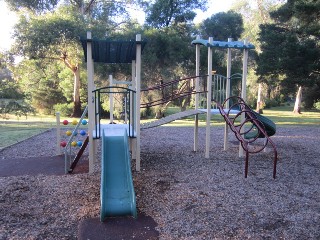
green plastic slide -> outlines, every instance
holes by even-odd
[[[266,117],[256,112],[253,112],[259,121],[264,125],[265,129],[266,132],[268,136],[273,136],[276,132],[276,125],[273,121]],[[260,133],[259,132],[256,128],[256,130],[250,131],[249,133],[245,134],[245,138],[248,139],[254,138],[258,136],[256,135]],[[265,137],[261,132],[259,136],[259,138],[263,138]]]
[[[137,217],[136,201],[132,177],[127,130],[123,128],[124,129],[118,129],[104,130],[102,134],[102,151],[101,174],[101,187],[100,191],[101,203],[100,220],[104,222],[107,217],[122,216],[130,216]]]

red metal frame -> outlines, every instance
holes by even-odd
[[[250,153],[256,153],[260,152],[265,149],[269,142],[273,149],[274,153],[274,157],[273,178],[276,178],[276,168],[278,156],[277,150],[275,144],[267,133],[264,125],[257,117],[255,113],[245,102],[242,98],[238,97],[231,97],[226,99],[223,104],[217,103],[218,108],[221,114],[230,128],[234,133],[236,137],[240,142],[242,147],[246,153],[245,162],[245,178],[248,174],[249,156]],[[262,137],[266,138],[264,145],[256,150],[250,150],[249,145],[255,143],[257,139]],[[241,124],[236,124],[236,119],[243,114],[245,115],[245,121],[240,123]],[[245,135],[254,130],[257,131],[253,138],[246,139]],[[235,101],[227,112],[225,112],[224,107],[228,101],[230,102]],[[240,111],[235,115],[231,115],[230,112],[233,107],[237,107]],[[244,131],[244,126],[249,123],[252,127]]]
[[[161,91],[162,95],[162,97],[158,99],[151,101],[147,103],[141,103],[140,107],[142,108],[146,108],[164,104],[170,101],[192,95],[193,94],[205,93],[206,91],[206,82],[204,78],[203,82],[205,82],[202,84],[203,88],[203,90],[198,92],[195,91],[195,87],[190,83],[197,78],[203,79],[201,78],[207,77],[207,75],[203,75],[201,76],[197,76],[184,78],[171,81],[149,88],[140,90],[142,94],[143,92],[156,91]],[[175,86],[179,84],[181,82],[183,82],[181,87],[179,88],[183,90],[180,92],[177,91]]]

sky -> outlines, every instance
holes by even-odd
[[[0,20],[1,24],[0,31],[1,31],[0,38],[0,50],[8,50],[13,42],[11,35],[13,32],[13,27],[17,21],[17,17],[14,13],[9,11],[7,7],[5,2],[2,0],[0,0]],[[208,0],[208,10],[205,12],[197,11],[197,16],[194,21],[196,23],[200,22],[204,19],[209,17],[213,14],[219,12],[228,11],[232,5],[236,0]],[[135,15],[141,16],[144,17],[144,14],[139,14]],[[139,19],[138,18],[139,22],[143,22],[143,19]]]
[[[8,10],[6,5],[5,2],[0,0],[0,20],[1,24],[0,31],[1,31],[0,38],[0,50],[7,50],[11,47],[10,46],[12,43],[11,35],[13,27],[17,20],[17,19],[16,15]]]

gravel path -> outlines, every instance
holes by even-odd
[[[193,152],[193,128],[183,127],[160,127],[142,131],[141,142],[142,172],[133,174],[138,207],[139,211],[154,218],[157,223],[160,239],[310,239],[320,239],[320,161],[320,126],[310,127],[295,126],[285,127],[279,126],[277,134],[273,138],[279,153],[277,180],[272,179],[272,152],[262,153],[250,156],[248,179],[244,179],[244,160],[237,157],[238,145],[230,134],[230,150],[226,152],[222,150],[223,127],[212,127],[210,159],[204,159],[204,128],[200,128],[199,152]],[[33,176],[5,177],[0,178],[0,239],[76,239],[78,223],[81,219],[99,216],[99,190],[100,180],[99,165],[94,174],[84,174],[57,176],[47,176],[43,175]],[[55,131],[51,130],[1,151],[0,158],[5,159],[38,156],[55,156],[55,150],[52,144],[55,140]]]

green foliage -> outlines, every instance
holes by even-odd
[[[60,0],[45,0],[47,1],[39,0],[5,0],[11,10],[16,11],[22,10],[25,8],[34,12],[39,12],[49,11],[56,7],[59,1]]]
[[[314,108],[318,110],[320,110],[320,100],[318,100],[318,101],[314,103]]]
[[[229,38],[233,38],[234,40],[238,40],[244,30],[243,25],[243,20],[241,15],[240,14],[233,11],[229,11],[227,12],[221,12],[213,15],[209,18],[205,19],[200,26],[200,32],[202,37],[204,38],[213,37],[214,40],[225,40],[225,41]]]
[[[265,102],[265,106],[264,108],[268,109],[268,108],[280,106],[280,102],[278,100],[274,99],[266,99]]]
[[[70,117],[72,115],[73,111],[73,104],[71,103],[57,103],[59,104],[55,104],[54,107],[55,112],[59,112],[61,116]]]
[[[320,29],[320,18],[319,14],[320,6],[320,1],[304,0],[297,0],[295,1],[289,1],[277,10],[270,13],[275,23],[273,24],[265,24],[261,25],[261,31],[259,39],[261,46],[262,53],[259,55],[257,72],[260,76],[260,79],[267,78],[284,78],[281,82],[281,92],[286,95],[295,93],[297,86],[302,86],[304,90],[304,99],[305,107],[311,108],[316,99],[320,99],[320,91],[313,91],[313,89],[319,89],[320,85],[320,47],[318,38]]]
[[[35,106],[39,112],[40,112],[44,114],[53,114],[53,107],[55,104],[60,102],[64,100],[61,92],[53,82],[48,81],[45,85],[39,86],[39,88],[34,92],[33,97],[33,106]]]
[[[190,48],[191,36],[182,35],[179,33],[179,29],[171,27],[159,30],[153,29],[149,29],[144,32],[148,42],[143,54],[143,59],[144,73],[143,71],[145,81],[143,81],[145,85],[144,87],[154,85],[160,82],[161,80],[165,82],[169,79],[170,81],[179,77],[188,75],[189,71],[190,63],[190,57],[194,51],[194,49]]]
[[[12,50],[16,55],[24,56],[24,60],[15,69],[15,74],[21,81],[26,93],[31,99],[33,105],[43,112],[49,113],[53,111],[53,105],[72,101],[74,102],[73,115],[78,115],[81,105],[81,101],[87,101],[86,76],[82,65],[83,59],[83,51],[78,37],[86,35],[86,31],[91,30],[94,36],[102,38],[106,36],[106,31],[110,34],[120,29],[120,21],[127,22],[127,13],[126,4],[130,1],[72,1],[74,0],[59,2],[50,0],[44,1],[36,1],[20,0],[15,2],[8,0],[11,4],[13,10],[20,12],[20,19],[18,23],[15,27],[14,38],[15,36],[15,43]],[[80,94],[78,88],[74,89],[74,86],[78,86],[79,81],[81,86]],[[29,11],[22,11],[22,9],[28,9]]]
[[[33,15],[29,16],[21,16],[19,22],[15,27],[15,31],[14,35],[16,39],[14,46],[14,48],[17,54],[28,57],[32,59],[45,58],[45,57],[58,60],[62,52],[66,52],[71,46],[78,42],[79,35],[84,35],[85,31],[84,19],[79,13],[75,13],[69,7],[61,7],[55,12],[37,16]]]
[[[3,79],[1,80],[0,81],[0,100],[1,98],[12,99],[22,99],[24,96],[19,90],[17,83],[16,83],[11,80],[11,81],[7,79]]]
[[[189,44],[194,38],[196,30],[191,22],[195,16],[195,9],[206,10],[206,0],[174,0],[169,2],[161,0],[149,2],[147,8],[147,22],[146,26],[140,26],[134,21],[127,19],[126,1],[64,1],[57,5],[55,1],[34,1],[34,5],[29,4],[33,1],[24,0],[14,1],[6,0],[16,5],[15,10],[21,14],[20,22],[16,25],[14,34],[16,42],[13,49],[15,54],[24,56],[23,61],[13,68],[15,80],[33,105],[41,112],[52,113],[55,106],[67,109],[68,104],[74,100],[75,69],[80,69],[81,83],[80,98],[82,102],[86,102],[87,98],[85,65],[82,50],[78,40],[79,36],[84,36],[87,30],[91,30],[94,37],[99,38],[107,37],[111,39],[134,39],[135,34],[139,32],[148,42],[143,54],[142,88],[153,86],[159,83],[187,76],[194,75],[195,63],[195,54],[194,47]],[[108,86],[108,75],[112,74],[117,79],[130,79],[131,67],[127,65],[108,65],[96,64],[96,81],[97,87]],[[224,31],[226,37],[232,36],[238,39],[241,29],[241,19],[235,12],[229,12],[215,17]],[[221,51],[214,55],[215,70],[225,75],[225,53]],[[202,54],[202,72],[206,72],[206,54]],[[241,66],[240,60],[233,64],[233,70],[237,69],[237,65]],[[188,102],[182,102],[178,104],[185,106]],[[159,96],[147,96],[147,98],[155,98]],[[21,11],[21,9],[29,9],[29,11]],[[146,110],[148,115],[151,110]]]
[[[147,15],[146,18],[146,24],[153,27],[158,28],[167,27],[172,24],[187,23],[191,22],[196,16],[195,9],[206,10],[206,1],[202,0],[173,0],[169,1],[165,0],[156,0],[155,2],[147,3],[149,2],[144,2],[145,5],[147,5],[146,10]]]
[[[320,86],[316,85],[312,86],[314,87],[310,87],[307,89],[307,93],[306,91],[303,91],[303,105],[305,109],[311,109],[313,108],[315,103],[319,101],[320,97],[319,95],[320,91]]]
[[[0,53],[0,99],[22,99],[24,96],[19,89],[19,87],[12,77],[12,73],[8,68],[8,66],[11,61],[11,56],[6,54]]]
[[[35,110],[28,104],[22,100],[6,99],[0,99],[0,115],[4,118],[6,118],[7,114],[14,114],[19,117],[24,116],[26,116],[31,113],[35,113]]]
[[[231,9],[235,12],[241,14],[244,22],[244,31],[242,35],[242,39],[246,39],[255,46],[256,51],[260,53],[260,45],[259,41],[257,41],[260,30],[259,27],[262,24],[272,23],[272,20],[269,14],[270,11],[274,11],[276,9],[282,4],[283,4],[285,0],[262,0],[256,1],[244,0],[240,0],[234,2]]]
[[[64,97],[63,92],[59,85],[59,79],[58,74],[61,66],[56,62],[49,64],[43,61],[29,60],[20,62],[16,67],[15,71],[17,75],[17,80],[24,92],[30,99],[33,107],[35,107],[38,111],[49,114],[53,113],[53,106],[58,103],[62,103],[66,102],[66,98]]]

